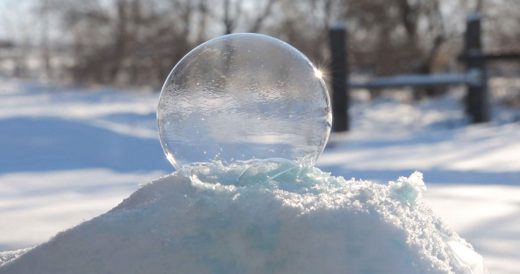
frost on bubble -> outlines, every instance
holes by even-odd
[[[169,161],[178,169],[183,166],[218,162],[227,165],[233,163],[258,159],[282,158],[313,166],[324,147],[329,135],[331,123],[330,104],[327,91],[320,71],[301,53],[291,46],[277,39],[260,34],[242,33],[218,37],[200,45],[187,54],[173,69],[166,80],[162,89],[157,112],[161,143]]]

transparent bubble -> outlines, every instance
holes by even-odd
[[[263,160],[279,158],[290,160],[306,165],[313,165],[324,148],[330,132],[331,122],[331,111],[329,97],[321,74],[302,53],[286,43],[266,35],[244,33],[221,36],[205,42],[188,53],[173,69],[166,80],[162,89],[157,112],[161,143],[169,161],[178,169],[184,166],[215,162],[226,165],[252,160]]]

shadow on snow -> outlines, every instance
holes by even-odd
[[[174,171],[165,158],[158,139],[139,138],[134,136],[121,134],[108,130],[76,121],[70,121],[58,118],[25,118],[0,119],[0,173],[41,171],[94,168],[105,168],[120,172],[150,171],[155,170]]]

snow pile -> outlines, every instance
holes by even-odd
[[[482,258],[459,236],[445,227],[421,201],[421,192],[425,189],[421,173],[414,173],[408,178],[402,177],[388,185],[375,184],[367,181],[348,180],[325,173],[316,168],[302,167],[283,161],[270,161],[245,164],[225,168],[216,164],[212,166],[200,166],[182,170],[146,185],[109,212],[63,233],[0,268],[0,273],[187,273],[350,273],[484,273]]]

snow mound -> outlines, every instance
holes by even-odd
[[[109,212],[62,233],[50,241],[37,247],[0,268],[0,273],[112,273],[229,273],[401,273],[484,273],[483,260],[469,244],[443,225],[421,201],[421,194],[425,189],[421,174],[417,172],[407,178],[403,177],[386,185],[334,177],[315,168],[297,166],[290,162],[271,161],[224,167],[217,164],[185,169],[146,185]]]

